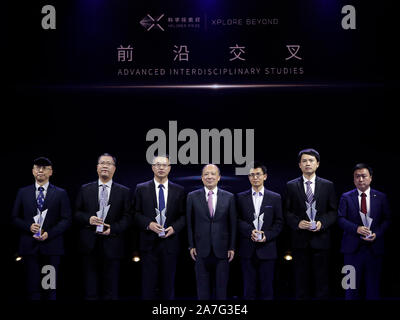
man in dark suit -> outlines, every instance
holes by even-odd
[[[142,262],[142,298],[148,300],[153,300],[159,298],[166,300],[172,300],[174,297],[174,287],[177,257],[180,248],[179,233],[185,226],[185,195],[183,187],[171,182],[168,177],[171,168],[168,156],[158,156],[153,159],[152,168],[154,175],[154,179],[137,185],[135,195],[135,221],[140,229],[140,247]],[[165,219],[157,214],[156,209],[161,213],[165,208]],[[159,295],[157,295],[157,286],[159,290]]]
[[[311,285],[314,284],[315,288],[315,297],[318,299],[329,299],[329,250],[331,245],[330,230],[336,219],[337,215],[337,202],[333,183],[329,181],[316,176],[316,171],[319,166],[320,160],[320,155],[315,149],[306,149],[301,151],[298,156],[299,167],[304,175],[287,183],[286,197],[284,203],[284,214],[291,231],[296,288],[295,292],[297,299],[309,299],[311,296]]]
[[[21,232],[19,248],[19,252],[22,256],[26,266],[27,278],[27,286],[29,298],[33,300],[41,300],[41,270],[40,265],[51,265],[54,269],[56,278],[55,285],[50,282],[48,292],[48,299],[55,300],[60,257],[64,254],[64,243],[63,234],[71,224],[71,212],[69,199],[66,191],[49,183],[49,178],[53,175],[51,160],[41,157],[34,160],[32,172],[35,179],[35,184],[20,189],[17,195],[12,214],[12,219],[13,223]]]
[[[356,273],[356,287],[347,289],[346,292],[346,299],[360,299],[360,287],[363,282],[365,286],[365,295],[366,299],[379,299],[380,295],[380,281],[382,266],[382,262],[384,251],[384,235],[390,224],[390,210],[387,198],[385,194],[370,188],[373,173],[371,168],[365,164],[357,164],[353,170],[353,176],[356,189],[343,194],[340,200],[338,215],[338,224],[344,230],[342,241],[341,252],[344,252],[344,264],[354,266]]]
[[[240,257],[243,273],[244,293],[244,299],[249,300],[253,300],[259,297],[264,300],[269,300],[273,299],[273,286],[275,261],[277,257],[276,240],[283,227],[283,220],[281,199],[280,195],[264,188],[264,182],[267,178],[267,168],[260,163],[255,162],[250,170],[249,178],[252,188],[237,195],[238,222],[239,236],[238,254]],[[260,295],[257,294],[257,287],[259,284]]]
[[[188,194],[187,201],[187,209],[186,213],[190,254],[195,263],[195,268],[198,298],[201,300],[206,300],[211,299],[213,285],[216,290],[215,299],[227,299],[227,287],[229,275],[229,263],[233,260],[234,254],[237,220],[234,196],[230,193],[217,187],[220,177],[220,173],[219,169],[216,165],[210,164],[204,167],[202,171],[202,180],[205,187]],[[215,276],[215,283],[211,284],[210,277]]]
[[[95,300],[99,298],[99,293],[98,286],[100,277],[102,278],[103,296],[104,300],[114,300],[118,299],[118,288],[120,265],[120,260],[124,255],[124,232],[130,225],[132,221],[130,189],[125,186],[115,183],[112,179],[116,169],[116,158],[106,153],[98,158],[97,172],[100,180],[82,186],[77,197],[76,204],[76,212],[75,217],[80,227],[79,244],[79,249],[83,256],[83,261],[85,288],[85,299],[90,300]]]

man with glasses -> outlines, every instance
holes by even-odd
[[[77,197],[75,218],[80,227],[79,249],[83,256],[85,299],[90,300],[97,300],[99,297],[99,277],[101,277],[101,282],[103,290],[103,296],[104,300],[114,300],[118,299],[118,288],[120,265],[120,261],[124,254],[124,240],[123,235],[132,222],[131,207],[131,198],[129,188],[112,181],[116,168],[116,158],[105,152],[98,158],[97,171],[99,179],[97,181],[86,184],[82,186]]]
[[[64,232],[68,229],[71,224],[71,212],[69,199],[66,191],[49,183],[49,179],[52,175],[53,171],[53,167],[51,161],[43,156],[34,160],[32,172],[35,179],[35,184],[20,189],[17,195],[12,214],[12,219],[13,223],[21,232],[19,250],[19,254],[23,256],[23,260],[26,267],[27,281],[27,286],[29,299],[38,300],[42,299],[41,286],[41,265],[49,265],[54,268],[56,280],[47,291],[49,300],[55,300],[60,257],[64,254]]]
[[[146,300],[162,299],[163,300],[170,300],[174,298],[174,287],[177,258],[180,247],[179,236],[179,232],[185,227],[185,195],[183,187],[170,181],[168,178],[171,168],[168,156],[158,156],[153,159],[152,166],[152,170],[155,177],[151,180],[137,185],[135,195],[135,220],[136,224],[140,229],[140,249],[142,261],[142,298]],[[157,287],[159,290],[159,295],[157,295]]]
[[[269,300],[273,299],[273,286],[275,261],[277,257],[276,240],[283,227],[283,220],[281,199],[280,195],[264,188],[264,183],[267,178],[267,168],[260,163],[255,162],[250,170],[249,179],[251,185],[251,189],[238,194],[237,197],[238,221],[239,237],[238,252],[241,262],[243,274],[244,299],[251,300],[258,298],[265,300]],[[260,294],[257,294],[258,286]]]

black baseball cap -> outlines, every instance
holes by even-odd
[[[44,166],[42,167],[48,166],[52,166],[52,163],[48,158],[44,157],[38,157],[40,158],[36,158],[33,162],[33,165],[40,166]]]

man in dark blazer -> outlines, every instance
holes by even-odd
[[[177,259],[180,248],[179,234],[185,225],[185,195],[183,187],[170,181],[168,177],[171,168],[168,156],[158,156],[153,159],[152,168],[154,175],[154,179],[137,185],[135,195],[135,220],[136,224],[140,229],[140,248],[142,264],[142,298],[146,300],[152,300],[157,299],[170,300],[174,299],[174,288]],[[156,209],[160,211],[165,210],[165,220],[161,219],[158,224],[156,218],[157,214]],[[157,295],[157,286],[159,290],[159,295]]]
[[[220,177],[220,173],[219,169],[216,165],[210,164],[204,167],[202,171],[202,180],[205,187],[188,194],[186,215],[187,221],[189,246],[190,254],[195,263],[195,268],[198,298],[201,300],[206,300],[211,299],[213,286],[216,288],[215,297],[220,300],[227,298],[227,287],[229,275],[229,263],[234,257],[237,220],[234,196],[230,193],[217,187]],[[215,284],[210,282],[210,278],[215,278]]]
[[[75,218],[80,227],[79,242],[79,249],[83,256],[83,260],[85,295],[85,299],[90,300],[94,300],[99,299],[99,278],[102,278],[103,298],[106,300],[114,300],[118,299],[118,288],[120,265],[120,261],[124,254],[124,232],[132,224],[131,203],[132,201],[129,188],[119,184],[115,183],[112,179],[116,169],[116,158],[106,153],[98,158],[97,172],[100,180],[82,186],[77,197]]]
[[[331,246],[331,240],[330,229],[336,220],[337,214],[337,202],[333,183],[329,181],[316,176],[316,171],[319,166],[320,160],[320,155],[315,149],[306,149],[301,151],[298,156],[299,167],[304,175],[287,183],[286,197],[284,203],[284,213],[287,223],[291,230],[291,235],[296,288],[295,293],[297,299],[309,299],[311,296],[311,287],[314,283],[315,291],[315,297],[318,299],[329,299],[329,250]],[[307,210],[308,207],[316,209],[316,212],[312,210]]]
[[[239,234],[238,254],[240,257],[242,267],[243,275],[244,299],[251,300],[258,298],[265,300],[269,300],[273,299],[273,289],[275,261],[277,257],[276,240],[283,227],[283,219],[281,197],[280,195],[264,188],[264,182],[267,178],[267,168],[260,163],[255,162],[250,170],[249,179],[252,188],[237,195],[238,224]],[[260,295],[257,294],[257,286],[259,286]],[[257,222],[263,221],[261,227]]]
[[[344,264],[354,266],[356,273],[356,287],[346,289],[346,300],[361,299],[360,290],[361,283],[365,284],[365,299],[379,299],[380,295],[380,282],[384,249],[384,235],[389,226],[391,217],[390,210],[387,198],[385,194],[371,188],[370,187],[373,171],[368,165],[360,163],[356,165],[353,170],[353,178],[356,189],[343,194],[340,200],[338,214],[338,224],[344,230],[342,241],[341,252],[344,253]]]
[[[12,219],[13,223],[21,232],[19,248],[19,254],[23,256],[23,260],[26,266],[27,278],[27,286],[29,298],[33,300],[39,300],[42,298],[41,291],[41,265],[50,265],[54,268],[56,279],[55,286],[49,283],[48,294],[47,298],[51,300],[55,300],[60,257],[64,254],[64,232],[68,229],[71,224],[71,212],[69,199],[66,191],[49,183],[49,179],[53,173],[51,160],[41,157],[34,160],[32,172],[35,179],[35,184],[20,189],[17,195],[12,214]],[[38,216],[38,211],[41,211],[41,219],[35,221],[33,217]]]

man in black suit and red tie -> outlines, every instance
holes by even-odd
[[[180,248],[179,234],[185,226],[185,195],[183,187],[170,181],[168,178],[171,168],[168,156],[158,156],[153,159],[152,168],[154,175],[154,179],[137,185],[135,195],[135,221],[140,229],[140,248],[142,264],[142,298],[146,300],[153,300],[157,299],[170,300],[174,299],[174,288],[177,259]],[[159,290],[159,295],[157,295],[157,287]]]
[[[240,258],[243,272],[244,299],[249,300],[253,300],[257,298],[265,300],[269,300],[273,299],[273,287],[275,262],[277,257],[276,240],[283,227],[283,219],[281,197],[280,195],[264,188],[264,182],[267,178],[267,168],[260,163],[255,162],[250,170],[249,179],[251,185],[251,189],[238,194],[237,199],[238,223],[239,235],[238,254]],[[260,293],[257,293],[258,286]]]
[[[107,153],[98,157],[97,171],[99,179],[95,181],[82,186],[77,197],[75,218],[80,227],[79,244],[79,249],[83,257],[85,300],[99,300],[99,281],[101,277],[104,300],[118,300],[118,288],[120,265],[120,261],[124,254],[124,233],[132,222],[131,203],[132,201],[129,188],[112,181],[116,168],[116,158]]]
[[[202,179],[204,187],[188,194],[186,215],[187,221],[189,246],[190,254],[195,263],[195,268],[198,298],[201,300],[211,300],[213,287],[215,287],[215,298],[219,300],[227,299],[227,287],[229,275],[229,263],[234,258],[237,221],[237,217],[234,198],[233,194],[217,187],[220,177],[220,172],[218,167],[213,164],[207,164],[202,171]],[[215,282],[211,283],[211,278],[215,278]]]
[[[64,253],[64,232],[68,229],[71,224],[71,212],[69,199],[65,190],[57,187],[48,182],[53,172],[53,167],[51,161],[47,158],[41,157],[34,160],[32,172],[35,179],[35,184],[20,189],[17,195],[12,214],[12,220],[14,225],[20,230],[21,234],[19,248],[19,254],[23,256],[23,260],[26,267],[27,279],[27,286],[29,299],[35,300],[39,300],[43,297],[41,290],[41,266],[46,265],[50,265],[54,268],[56,279],[54,288],[50,285],[47,297],[50,300],[56,300],[56,292],[58,273],[61,257]]]
[[[346,292],[346,299],[351,300],[361,298],[360,290],[362,282],[365,287],[365,299],[379,299],[380,295],[380,282],[384,249],[384,235],[389,226],[391,217],[390,210],[386,194],[370,188],[373,173],[372,168],[365,164],[360,163],[355,166],[353,170],[353,176],[355,189],[343,194],[340,200],[338,214],[338,224],[344,230],[342,241],[341,251],[344,253],[344,264],[354,266],[356,273],[356,287],[347,289]]]
[[[333,224],[335,223],[337,215],[337,202],[333,183],[329,181],[316,176],[316,171],[320,163],[320,155],[315,149],[306,149],[299,152],[298,159],[299,166],[303,174],[302,176],[287,183],[286,197],[284,203],[284,213],[287,223],[291,230],[291,237],[292,243],[296,290],[295,288],[296,299],[311,299],[311,287],[315,286],[315,297],[318,299],[329,299],[329,250],[331,246],[331,239],[330,231]]]

